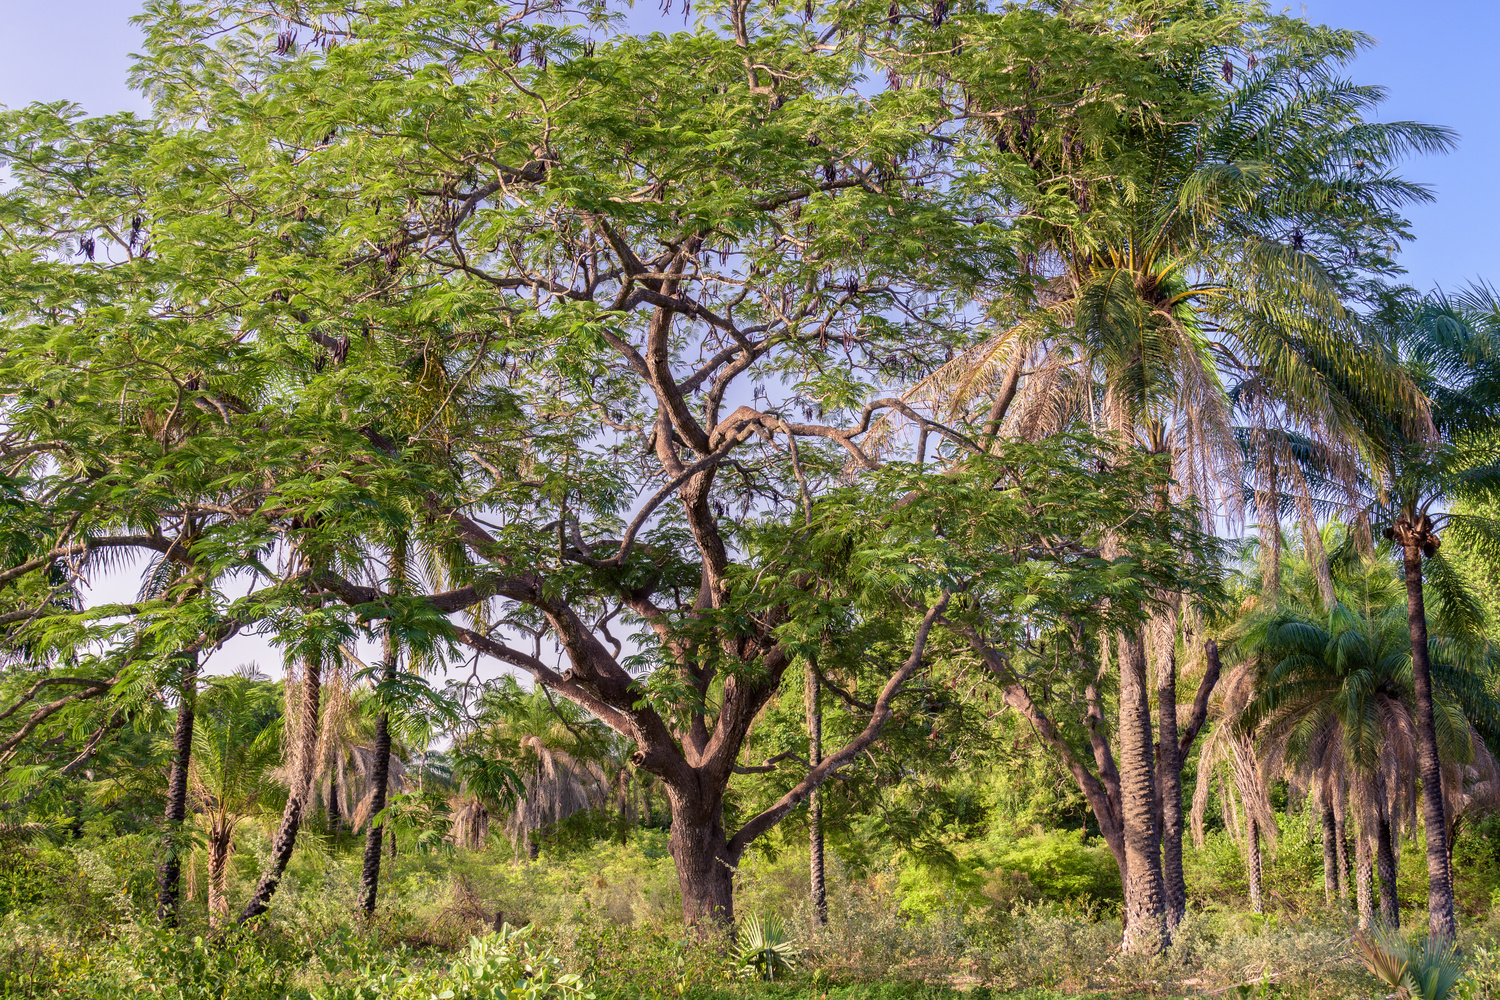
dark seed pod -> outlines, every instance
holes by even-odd
[[[1226,83],[1233,84],[1234,74],[1234,67],[1231,61],[1226,57],[1222,64],[1221,71],[1223,78]]]
[[[811,0],[805,0],[803,11],[804,20],[809,23],[813,18],[813,9]]]
[[[1254,53],[1247,54],[1246,65],[1247,70],[1253,72],[1257,67],[1260,61]]]
[[[940,27],[946,19],[948,14],[948,0],[936,0],[933,7],[932,22],[935,27]]]
[[[95,253],[96,249],[95,240],[91,237],[82,237],[79,241],[79,246],[78,255],[84,255],[92,262],[95,258]]]
[[[887,80],[889,89],[893,91],[899,91],[901,88],[901,77],[893,68],[887,71]]]
[[[824,165],[824,176],[827,183],[833,183],[837,177],[835,168],[832,163]]]
[[[893,26],[897,24],[900,16],[898,4],[893,0],[888,9],[887,22]]]

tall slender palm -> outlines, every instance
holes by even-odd
[[[193,731],[193,759],[190,777],[193,796],[207,821],[208,881],[208,908],[212,925],[219,929],[228,918],[229,910],[225,889],[235,827],[243,817],[263,809],[279,796],[280,788],[271,775],[281,759],[282,719],[280,700],[265,679],[242,673],[212,680],[199,698],[197,722]]]
[[[1445,149],[1453,140],[1445,130],[1410,123],[1372,124],[1365,117],[1381,100],[1379,89],[1354,87],[1336,74],[1363,42],[1360,36],[1278,22],[1239,67],[1229,38],[1224,49],[1183,54],[1177,87],[1199,100],[1197,113],[1171,125],[1132,118],[1119,133],[1085,134],[1066,121],[1049,131],[1031,111],[985,117],[992,138],[1028,161],[1036,174],[1057,182],[1010,193],[1023,223],[1037,298],[1005,311],[1022,317],[919,384],[907,395],[954,416],[982,414],[984,432],[1037,437],[1083,422],[1116,433],[1127,443],[1170,457],[1178,496],[1236,507],[1240,458],[1233,417],[1237,410],[1259,434],[1260,466],[1286,460],[1272,444],[1291,428],[1322,442],[1341,442],[1359,431],[1352,417],[1362,399],[1420,404],[1404,379],[1362,349],[1342,300],[1370,274],[1390,267],[1381,250],[1403,227],[1398,208],[1428,194],[1394,176],[1387,166],[1407,151]],[[1146,852],[1143,891],[1163,880],[1166,926],[1180,915],[1185,898],[1180,855],[1181,795],[1174,712],[1162,710],[1155,774],[1138,776],[1127,812]],[[1153,645],[1158,704],[1176,705],[1176,601],[1163,594]],[[1128,636],[1121,646],[1122,692],[1146,692],[1146,661]],[[1120,738],[1151,730],[1148,697],[1122,702]],[[1044,202],[1069,190],[1081,213],[1060,224]],[[1167,831],[1160,863],[1154,844]],[[1136,814],[1159,800],[1156,815]]]
[[[1452,941],[1457,931],[1440,748],[1439,719],[1434,685],[1426,591],[1433,586],[1454,606],[1468,603],[1458,589],[1458,576],[1438,554],[1441,530],[1446,526],[1494,559],[1500,558],[1500,525],[1485,517],[1444,508],[1455,499],[1500,496],[1500,455],[1496,451],[1496,435],[1500,430],[1500,302],[1491,288],[1477,287],[1450,300],[1438,296],[1418,304],[1396,303],[1377,319],[1390,347],[1429,400],[1430,425],[1417,433],[1403,414],[1377,410],[1366,417],[1365,433],[1375,445],[1371,460],[1377,490],[1369,512],[1399,551],[1406,592],[1406,623],[1411,659],[1429,882],[1429,932]]]

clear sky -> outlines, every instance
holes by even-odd
[[[1500,284],[1500,193],[1496,165],[1500,152],[1500,106],[1493,83],[1500,26],[1500,4],[1493,0],[1308,0],[1287,10],[1330,25],[1360,29],[1379,42],[1349,69],[1355,82],[1380,84],[1390,91],[1383,120],[1416,120],[1455,128],[1462,138],[1458,150],[1448,156],[1420,159],[1406,166],[1405,176],[1433,186],[1438,201],[1411,210],[1416,239],[1402,254],[1411,284],[1424,289],[1439,285],[1451,289],[1478,278]],[[73,100],[93,114],[124,110],[146,111],[143,101],[124,87],[130,52],[139,46],[139,34],[127,21],[139,8],[138,0],[0,0],[0,103],[13,107],[33,101]],[[258,659],[265,669],[277,672],[279,656],[259,641],[239,639],[216,658],[223,670],[243,659]],[[633,20],[656,22],[657,0],[642,0]],[[662,25],[673,31],[683,22],[676,14]]]

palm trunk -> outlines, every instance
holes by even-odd
[[[315,653],[307,657],[303,665],[303,679],[296,740],[292,747],[293,773],[288,799],[278,831],[273,841],[270,861],[253,894],[240,913],[239,919],[242,923],[266,912],[293,853],[299,827],[311,796],[319,728],[321,689],[321,662]]]
[[[374,912],[378,893],[384,820],[376,820],[386,806],[391,748],[388,711],[382,710],[377,719],[375,736],[370,811],[371,820],[367,832],[360,887],[359,906],[368,916]],[[390,633],[385,637],[382,682],[390,685],[396,679],[398,650]],[[394,838],[390,846],[394,857]]]
[[[1157,788],[1145,652],[1140,636],[1122,631],[1119,637],[1120,699],[1119,720],[1121,809],[1127,873],[1124,890],[1126,924],[1122,946],[1127,953],[1147,955],[1159,953],[1167,944],[1166,905],[1162,871],[1161,831],[1156,819]]]
[[[1249,888],[1249,896],[1252,912],[1260,914],[1265,913],[1262,886],[1263,864],[1260,841],[1260,829],[1257,821],[1253,816],[1248,819],[1247,840],[1247,876]]]
[[[1256,496],[1256,509],[1262,548],[1262,589],[1263,601],[1272,607],[1278,603],[1281,582],[1280,563],[1282,544],[1279,510],[1279,494],[1275,475],[1274,460],[1265,455],[1272,463],[1269,468],[1269,488],[1258,492]]]
[[[1355,834],[1356,872],[1355,878],[1358,916],[1358,925],[1361,930],[1369,930],[1373,924],[1373,876],[1370,855],[1368,834],[1362,829],[1358,829]]]
[[[1179,737],[1177,713],[1177,680],[1176,647],[1179,613],[1174,595],[1167,607],[1152,618],[1153,642],[1157,676],[1158,734],[1158,772],[1163,874],[1167,928],[1174,929],[1185,914],[1186,892],[1182,853],[1184,827],[1182,801],[1182,762],[1179,758]]]
[[[1342,791],[1335,805],[1335,816],[1336,836],[1335,843],[1337,870],[1337,893],[1341,905],[1347,906],[1350,896],[1347,820],[1347,814]]]
[[[336,765],[330,777],[330,784],[327,803],[327,815],[330,834],[335,838],[342,831],[343,825],[341,794],[338,766]]]
[[[810,896],[815,918],[819,925],[825,925],[828,920],[824,859],[824,841],[822,825],[822,806],[820,790],[814,789],[809,796]],[[809,659],[805,676],[806,692],[807,722],[809,741],[809,765],[815,769],[822,761],[821,706],[820,691],[815,662]]]
[[[1397,871],[1396,859],[1393,849],[1391,824],[1386,815],[1382,814],[1377,822],[1376,841],[1377,863],[1380,881],[1379,892],[1380,913],[1385,924],[1392,928],[1398,928],[1400,923],[1399,910],[1399,902],[1396,883]]]
[[[1324,869],[1325,900],[1331,904],[1337,896],[1339,883],[1337,841],[1337,825],[1332,804],[1325,802],[1322,808],[1322,842]]]
[[[173,739],[173,759],[169,779],[162,847],[163,853],[157,875],[157,914],[159,919],[170,925],[176,925],[181,875],[181,858],[186,844],[183,832],[186,808],[196,696],[197,653],[189,653],[179,657],[181,676],[178,710]]]
[[[1407,531],[1402,539],[1404,571],[1408,604],[1408,622],[1412,656],[1413,682],[1416,705],[1419,769],[1422,787],[1423,811],[1429,884],[1429,934],[1435,939],[1452,941],[1457,937],[1452,872],[1447,840],[1448,834],[1441,780],[1441,768],[1435,733],[1434,712],[1423,587],[1422,538],[1414,531]]]
[[[215,931],[219,929],[228,921],[229,909],[226,892],[227,882],[227,867],[232,848],[233,825],[218,818],[209,833],[208,844],[208,907],[211,926]]]

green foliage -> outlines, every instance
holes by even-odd
[[[1384,986],[1394,989],[1403,1000],[1447,1000],[1463,974],[1464,963],[1453,942],[1445,942],[1426,937],[1414,942],[1393,929],[1383,928],[1372,932],[1356,931],[1355,941],[1359,957],[1373,976]]]
[[[739,975],[773,981],[780,975],[784,977],[795,969],[802,950],[790,933],[779,915],[774,914],[764,917],[752,913],[740,920],[734,932],[734,955],[732,962]]]

